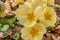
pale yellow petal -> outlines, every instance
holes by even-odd
[[[40,24],[36,23],[37,24],[32,27],[27,28],[27,27],[22,28],[21,32],[21,36],[23,39],[24,40],[41,40],[43,36],[43,34],[47,33],[46,32],[46,30],[45,26],[39,23]]]
[[[20,23],[25,26],[27,27],[31,27],[31,26],[35,25],[37,17],[36,16],[36,15],[32,9],[32,8],[29,7],[25,5],[22,5],[21,7],[16,10],[16,16]]]
[[[49,5],[54,5],[55,1],[56,0],[43,0]]]
[[[24,0],[14,0],[13,4],[12,5],[13,7],[19,4],[24,4]]]
[[[56,13],[54,9],[55,8],[50,7],[46,7],[43,11],[42,13],[40,9],[36,9],[35,13],[37,13],[37,16],[41,23],[42,23],[46,26],[53,26],[56,22]],[[47,15],[47,13],[48,13],[48,14]]]
[[[31,4],[34,10],[37,6],[41,6],[43,9],[47,4],[45,1],[41,0],[27,0],[27,2]]]

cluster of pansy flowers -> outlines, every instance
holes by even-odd
[[[54,5],[54,1],[56,0],[28,0],[24,2],[24,0],[16,0],[14,1],[16,2],[11,5],[15,6],[20,3],[22,3],[22,5],[18,6],[20,7],[16,9],[15,13],[17,18],[22,25],[24,25],[24,26],[21,30],[21,36],[23,40],[42,40],[43,35],[46,33],[46,27],[54,26],[54,24],[55,24],[57,19],[55,18],[57,17],[56,14],[56,13],[53,7],[50,6],[51,4],[53,6]]]

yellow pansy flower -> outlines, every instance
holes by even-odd
[[[55,0],[43,0],[49,5],[54,5]]]
[[[26,2],[30,5],[35,9],[36,7],[41,6],[42,8],[46,7],[47,3],[42,0],[27,0]]]
[[[40,20],[40,22],[44,24],[46,26],[53,26],[56,22],[56,16],[57,18],[56,13],[54,9],[55,8],[50,7],[46,7],[43,12],[39,12],[41,11],[38,7],[35,11],[35,13],[37,13],[38,20]]]
[[[40,0],[34,0],[33,6],[35,7],[40,6],[43,8],[47,5],[46,4],[44,1]]]
[[[14,0],[14,3],[12,5],[13,7],[16,6],[16,5],[22,3],[20,4],[24,4],[24,0]]]
[[[34,3],[34,0],[27,0],[27,2],[32,3]]]
[[[16,10],[16,16],[20,23],[25,26],[27,27],[31,27],[31,26],[35,25],[37,17],[32,8],[28,6],[24,5],[21,6],[21,7]]]
[[[21,32],[21,36],[23,39],[24,40],[42,40],[43,36],[43,34],[47,33],[46,32],[46,29],[44,25],[36,23],[37,24],[32,27],[27,28],[27,27],[22,28]]]

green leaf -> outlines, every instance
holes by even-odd
[[[0,26],[1,28],[1,23]]]
[[[60,7],[60,3],[58,6]]]
[[[0,17],[5,17],[6,15],[7,14],[3,11],[4,12],[0,12]]]
[[[4,4],[3,6],[2,4],[0,7],[0,17],[5,17],[6,15],[5,11],[4,13],[5,8]]]
[[[15,22],[16,18],[17,17],[9,17],[11,18],[6,18],[0,19],[0,23],[5,24],[3,23],[7,23],[11,24]]]
[[[12,30],[15,28],[12,26],[10,26],[9,29]]]
[[[3,31],[4,37],[7,37],[8,35],[7,31]]]
[[[18,40],[20,35],[20,33],[16,32],[15,35],[15,40]]]
[[[3,5],[0,6],[0,11],[4,12],[3,11],[5,10],[5,6]]]
[[[14,23],[16,19],[17,18],[13,17],[8,19],[7,18],[7,22],[10,24]]]
[[[20,26],[20,27],[24,27],[19,21],[15,21],[14,24]]]
[[[51,32],[55,27],[56,26],[51,26],[47,27],[47,32]]]
[[[58,25],[59,24],[59,20],[57,20],[55,24],[56,25]]]
[[[9,25],[4,25],[1,29],[1,31],[6,31],[9,27]]]

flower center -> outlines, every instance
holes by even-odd
[[[33,13],[27,15],[27,19],[31,22],[35,20],[36,19],[36,15]]]
[[[46,20],[51,20],[51,14],[47,13],[46,12],[44,16]]]
[[[32,37],[37,37],[39,33],[39,30],[35,28],[32,28],[30,33]]]

